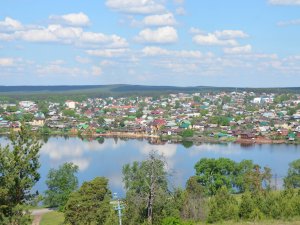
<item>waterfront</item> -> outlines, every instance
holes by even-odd
[[[80,183],[90,180],[97,176],[104,176],[109,178],[111,190],[123,194],[122,173],[122,167],[124,164],[144,160],[152,149],[165,156],[172,175],[170,179],[173,186],[184,186],[187,179],[195,173],[194,168],[195,163],[202,158],[206,157],[211,158],[225,157],[236,161],[240,161],[244,159],[250,159],[262,166],[267,166],[271,168],[274,176],[273,185],[275,185],[275,175],[276,175],[278,189],[282,184],[282,177],[286,175],[289,163],[294,160],[300,158],[300,146],[283,144],[271,145],[267,144],[242,146],[238,144],[231,143],[225,144],[203,144],[195,146],[168,143],[162,144],[150,144],[148,140],[136,139],[126,139],[112,138],[96,140],[82,140],[76,137],[67,138],[61,137],[50,137],[47,142],[43,145],[40,155],[41,166],[40,170],[41,178],[36,187],[42,194],[46,187],[45,182],[47,174],[50,168],[56,168],[64,162],[73,162],[80,167],[80,171],[78,175]],[[3,147],[8,142],[5,137],[1,137],[0,142]]]

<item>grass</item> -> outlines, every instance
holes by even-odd
[[[64,214],[60,212],[54,211],[52,212],[50,212],[43,215],[41,220],[40,225],[62,225],[64,220]]]
[[[261,221],[254,222],[244,221],[236,222],[232,221],[228,221],[222,222],[214,223],[211,225],[300,225],[300,220],[295,221],[293,220],[289,221],[277,220],[263,220]],[[202,223],[200,224],[196,224],[199,225],[209,225],[206,223]]]

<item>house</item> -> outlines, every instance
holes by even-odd
[[[254,139],[255,137],[255,135],[251,133],[247,132],[243,132],[245,133],[241,133],[241,136],[240,134],[241,139]]]
[[[179,127],[185,129],[187,129],[191,127],[191,122],[187,120],[183,120],[182,122],[181,120]]]

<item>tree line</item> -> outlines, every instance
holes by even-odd
[[[121,201],[124,207],[122,220],[125,225],[137,224],[148,225],[193,225],[200,221],[211,223],[222,221],[254,221],[266,219],[291,219],[300,216],[300,169],[300,159],[291,163],[287,175],[284,180],[284,190],[274,191],[271,185],[271,169],[267,167],[263,168],[249,160],[238,162],[225,158],[214,159],[210,158],[202,158],[195,165],[195,174],[188,179],[184,188],[176,188],[172,187],[166,161],[163,156],[151,151],[147,159],[124,165],[122,170],[124,187],[126,195]],[[39,194],[33,191],[33,187],[40,178],[38,171],[40,167],[39,158],[39,151],[42,146],[41,142],[23,125],[19,133],[10,135],[11,144],[0,148],[0,224],[19,225],[31,224],[31,218],[28,207],[37,201]],[[112,193],[109,187],[109,180],[104,177],[97,177],[90,181],[84,182],[80,187],[77,177],[78,167],[71,163],[65,163],[58,168],[49,170],[46,182],[48,188],[43,195],[43,205],[50,207],[54,207],[65,214],[65,224],[78,225],[105,224],[104,225],[118,224],[118,216],[115,210],[116,202],[112,197]]]

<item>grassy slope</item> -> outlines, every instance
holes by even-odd
[[[251,222],[244,221],[242,222],[227,221],[225,222],[216,223],[213,225],[300,225],[300,220],[283,221],[281,220],[263,220],[265,221]],[[57,212],[49,212],[51,213],[44,214],[41,221],[40,225],[62,225],[64,220],[64,218],[63,213]],[[206,223],[200,223],[197,225],[206,225]]]
[[[62,225],[64,220],[64,216],[63,213],[54,211],[53,212],[47,213],[43,215],[40,225]]]

